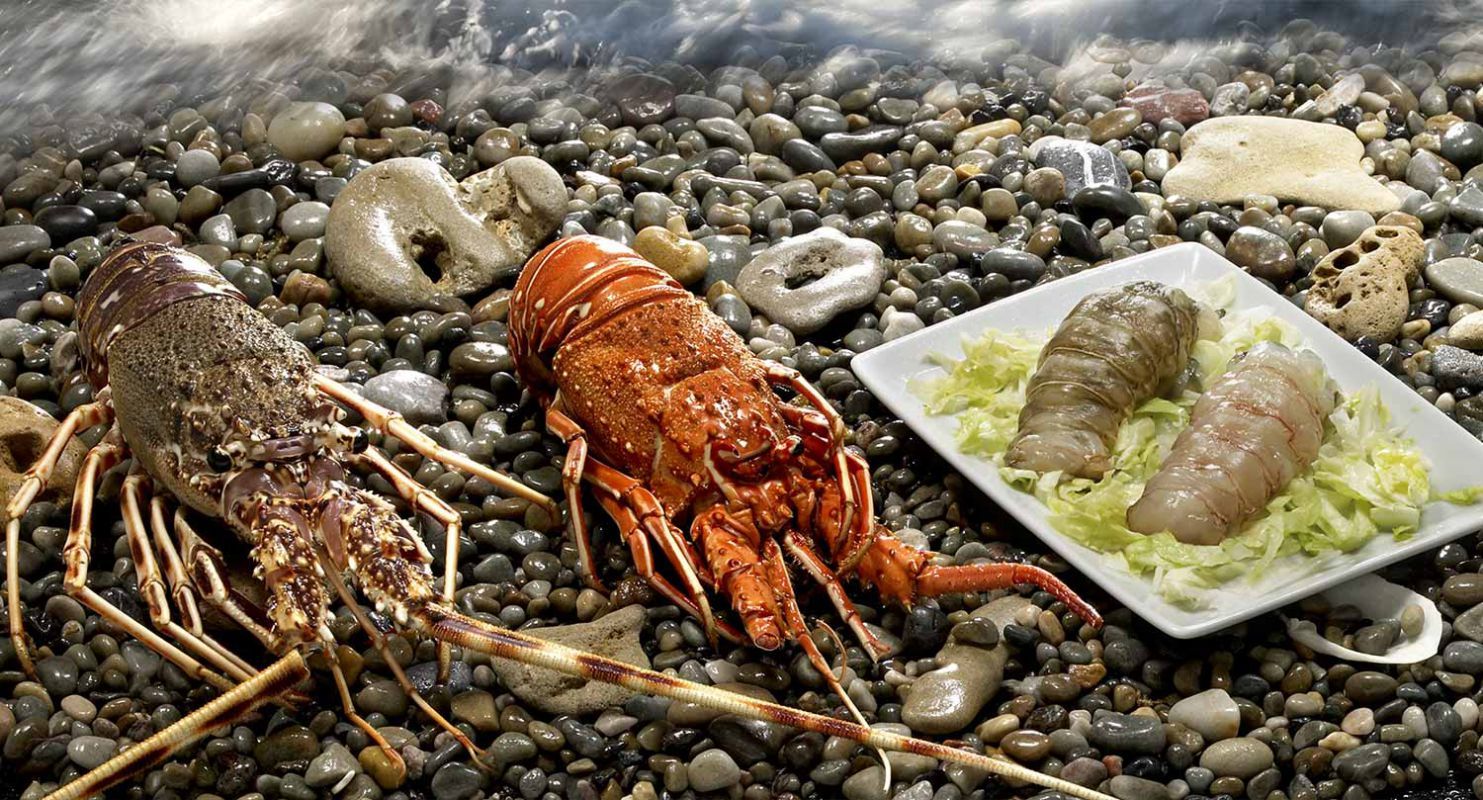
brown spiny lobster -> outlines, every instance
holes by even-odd
[[[95,794],[270,699],[284,697],[309,673],[302,655],[319,654],[327,663],[348,717],[399,766],[398,754],[356,711],[325,620],[332,595],[343,601],[413,702],[478,758],[479,748],[424,700],[388,651],[387,639],[355,598],[354,586],[397,626],[440,641],[440,662],[446,664],[448,644],[740,715],[848,738],[874,747],[922,754],[1099,800],[1105,795],[984,755],[760,701],[551,643],[461,614],[453,607],[460,519],[456,512],[370,444],[366,430],[344,424],[344,407],[359,413],[366,426],[441,464],[482,478],[506,493],[551,503],[518,481],[448,450],[395,414],[318,372],[309,351],[252,308],[229,282],[202,260],[181,249],[141,242],[117,249],[91,274],[78,299],[79,337],[95,399],[69,412],[6,508],[6,572],[10,635],[23,668],[35,674],[21,606],[18,552],[22,515],[43,488],[70,438],[98,424],[109,426],[78,472],[64,557],[63,591],[187,673],[222,688],[224,695],[50,795],[65,800]],[[869,506],[867,481],[829,490],[824,466],[854,463],[840,452],[838,425],[776,404],[760,409],[751,429],[703,450],[724,477],[703,485],[730,489],[771,515],[761,501],[786,487],[767,482],[774,431],[792,430],[779,416],[788,413],[801,434],[788,440],[802,477],[796,488],[816,489],[841,516],[826,532],[853,532]],[[120,493],[124,526],[148,620],[134,619],[88,586],[93,504],[100,475],[132,458]],[[589,339],[570,336],[585,318],[602,321],[667,303],[672,287],[629,259],[616,279],[642,278],[650,288],[614,294],[552,295],[558,341],[529,351],[530,335],[517,335],[528,377],[550,377],[529,359],[567,337],[570,345],[601,341],[612,329],[597,326]],[[409,505],[436,518],[447,529],[446,570],[439,586],[428,550],[388,501],[348,480],[347,464],[383,475]],[[212,534],[192,527],[183,506],[220,520],[249,546],[268,599],[259,608],[234,588]],[[203,606],[218,609],[282,657],[262,670],[212,637],[202,623]],[[626,512],[643,494],[626,484],[605,502],[630,527],[661,533],[653,506]],[[852,540],[842,561],[857,560],[866,576],[883,576],[900,567],[876,554],[890,551]],[[550,256],[574,245],[562,245],[538,258],[516,301],[517,319],[532,319],[523,299],[536,276],[551,286]],[[714,516],[718,538],[748,521],[738,510]],[[593,459],[584,473],[605,487],[619,486],[611,470]],[[606,421],[603,400],[594,397],[579,407],[579,418]],[[587,285],[594,271],[576,262],[566,284]],[[605,263],[620,252],[577,243]],[[930,585],[941,591],[968,585],[946,577]],[[566,473],[575,479],[585,460],[570,458]],[[992,583],[1034,574],[998,571]],[[552,403],[551,419],[560,424],[566,403]],[[577,428],[558,428],[580,450]],[[768,620],[752,612],[749,623],[764,631]],[[612,445],[606,436],[594,440],[604,454]],[[168,497],[179,503],[171,520]],[[737,559],[756,551],[738,547]]]
[[[1095,610],[1049,572],[1029,565],[996,563],[944,566],[933,563],[933,554],[905,545],[875,520],[869,469],[863,458],[846,448],[844,423],[822,395],[793,369],[754,357],[741,338],[669,275],[622,245],[599,237],[580,236],[552,243],[529,261],[509,299],[509,345],[522,381],[545,404],[548,429],[569,444],[563,474],[571,526],[587,581],[599,586],[579,494],[582,482],[593,485],[599,504],[614,518],[633,554],[635,568],[664,596],[702,620],[709,633],[740,641],[739,632],[715,618],[705,594],[708,586],[729,594],[747,639],[764,650],[776,649],[786,638],[797,641],[824,676],[832,673],[808,633],[792,589],[785,553],[821,585],[869,654],[879,659],[888,649],[864,624],[839,581],[853,573],[888,599],[907,605],[920,597],[1030,583],[1049,591],[1093,626],[1102,623]],[[682,581],[679,587],[655,570],[654,547],[664,554]],[[782,403],[777,387],[792,389],[806,404]],[[688,539],[675,525],[689,519]]]

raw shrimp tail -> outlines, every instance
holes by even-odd
[[[1324,433],[1324,422],[1333,409],[1336,397],[1320,359],[1314,353],[1293,351],[1277,343],[1263,342],[1252,348],[1208,388],[1192,410],[1190,424],[1176,440],[1169,455],[1127,514],[1128,529],[1142,533],[1170,532],[1182,542],[1204,545],[1215,544],[1238,530],[1317,458]]]

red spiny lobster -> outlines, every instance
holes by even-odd
[[[707,585],[729,594],[747,638],[762,649],[776,649],[784,639],[797,640],[824,675],[831,674],[801,621],[784,552],[820,584],[868,652],[878,659],[888,650],[863,623],[839,580],[853,573],[888,599],[907,605],[920,597],[1030,583],[1049,591],[1089,623],[1100,626],[1100,616],[1065,584],[1043,569],[1019,564],[936,565],[932,555],[900,542],[875,520],[868,464],[845,446],[844,422],[818,391],[791,368],[757,359],[735,333],[674,279],[630,250],[606,239],[582,236],[555,242],[530,259],[510,298],[509,342],[521,379],[544,403],[548,428],[569,444],[563,475],[571,525],[588,582],[599,585],[578,492],[582,481],[594,486],[598,503],[614,518],[632,552],[636,569],[659,593],[703,620],[709,633],[739,640],[739,633],[716,619],[705,596]],[[678,587],[654,569],[653,547],[662,552],[683,582]],[[775,388],[794,390],[806,405],[783,403]],[[688,539],[675,525],[690,519]]]
[[[450,507],[372,446],[364,429],[344,425],[342,406],[358,411],[367,426],[451,468],[479,476],[502,491],[550,503],[520,483],[440,446],[405,420],[318,373],[308,351],[251,307],[219,273],[185,250],[140,243],[114,251],[91,275],[78,299],[79,333],[95,400],[69,413],[6,507],[6,573],[10,635],[23,668],[35,674],[21,606],[18,548],[22,515],[46,483],[70,437],[101,423],[109,429],[78,471],[62,588],[94,612],[193,676],[223,688],[223,696],[52,794],[58,800],[90,796],[274,697],[283,697],[308,673],[300,652],[323,654],[349,719],[400,764],[396,751],[357,714],[326,623],[329,598],[339,596],[417,706],[477,756],[482,752],[419,695],[350,589],[355,586],[398,626],[448,644],[736,714],[960,763],[1097,800],[1107,796],[982,755],[736,695],[496,627],[454,610],[459,517]],[[766,482],[768,460],[755,455],[784,424],[781,414],[796,414],[799,487],[818,488],[841,517],[829,531],[857,530],[851,508],[870,508],[863,478],[835,499],[824,490],[826,454],[838,454],[838,426],[778,405],[744,435],[734,431],[727,446],[702,448],[719,476],[706,486],[727,487],[765,512],[788,486]],[[133,458],[121,492],[124,526],[148,620],[127,615],[88,586],[93,500],[100,475]],[[223,523],[249,545],[268,595],[258,608],[235,590],[209,532],[197,532],[178,507],[170,525],[167,496]],[[389,502],[349,481],[344,465],[357,465],[384,476],[409,505],[438,519],[448,529],[447,570],[439,587],[428,550]],[[202,605],[219,609],[283,657],[262,671],[211,637],[202,624]],[[755,558],[756,545],[734,538],[756,527],[739,511],[716,515],[706,550],[722,560]],[[645,495],[594,460],[586,474],[620,489],[606,502],[611,511],[659,533],[655,506],[626,511]],[[624,268],[653,287],[603,298],[597,321],[616,314],[611,301],[666,296],[670,286],[635,268]],[[897,562],[881,560],[879,543],[850,545],[866,575],[889,575]],[[753,610],[746,617],[759,633],[771,617]],[[560,318],[580,322],[587,312],[568,305]],[[947,591],[963,579],[943,576],[931,587]],[[578,456],[567,463],[573,483],[585,461]],[[577,450],[582,440],[574,427],[561,428]],[[694,391],[714,391],[719,401],[729,389],[701,384]],[[758,516],[774,527],[782,517]],[[539,265],[531,276],[554,274]],[[1020,573],[995,572],[998,581]]]

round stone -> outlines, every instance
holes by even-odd
[[[712,748],[697,755],[689,762],[687,769],[689,784],[695,790],[701,792],[714,792],[734,786],[739,782],[741,771],[730,754],[718,748]]]

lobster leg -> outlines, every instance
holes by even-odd
[[[721,507],[714,506],[697,516],[692,524],[692,533],[704,552],[719,589],[731,597],[733,606],[753,644],[764,650],[775,650],[781,645],[783,638],[774,588],[764,570],[756,544],[756,534],[744,528]]]
[[[19,556],[21,518],[31,503],[47,483],[66,446],[75,435],[95,425],[112,420],[113,410],[109,400],[109,390],[105,387],[99,394],[97,400],[77,407],[60,423],[50,439],[45,450],[28,469],[23,480],[12,496],[6,510],[6,573],[9,631],[17,657],[25,673],[34,676],[34,666],[25,632],[20,599]]]
[[[136,460],[123,483],[121,493],[122,518],[137,577],[138,591],[148,609],[153,627],[236,681],[246,681],[256,671],[238,658],[225,655],[219,644],[214,647],[175,622],[172,617],[166,584],[154,554],[141,506],[150,479]]]
[[[629,546],[635,571],[661,595],[697,619],[701,618],[701,611],[694,599],[655,570],[652,548],[634,512],[614,498],[599,494],[597,501],[616,522],[625,541]],[[717,620],[717,628],[722,637],[736,643],[744,642],[742,634],[733,627],[722,620]]]
[[[267,648],[271,645],[272,637],[264,623],[266,614],[232,588],[227,576],[225,561],[220,551],[205,541],[189,522],[184,507],[177,509],[174,518],[174,530],[184,557],[183,563],[190,581],[205,601],[255,637]]]
[[[153,535],[153,545],[162,562],[162,568],[171,588],[171,595],[177,611],[182,617],[181,626],[207,645],[215,649],[221,657],[233,662],[240,668],[254,675],[257,670],[205,633],[199,609],[199,600],[196,589],[184,567],[165,520],[165,499],[157,494],[150,502],[149,528]]]
[[[399,414],[356,394],[338,382],[316,373],[310,378],[314,385],[322,394],[356,411],[373,427],[384,436],[390,435],[404,442],[421,455],[464,473],[479,477],[509,495],[522,497],[548,510],[555,517],[560,515],[552,500],[515,479],[476,462],[460,453],[443,447],[409,423]]]
[[[548,430],[561,438],[569,447],[563,466],[563,486],[568,505],[567,515],[572,538],[578,550],[581,574],[586,584],[597,591],[606,591],[598,576],[589,529],[581,503],[580,486],[588,457],[588,447],[585,431],[558,407],[560,400],[559,395],[546,410],[546,422]]]
[[[681,577],[686,589],[694,599],[699,612],[698,616],[712,642],[716,637],[716,621],[697,569],[697,558],[682,536],[670,523],[657,499],[637,480],[595,459],[587,458],[585,477],[596,487],[633,511],[642,529],[649,535],[665,554]]]
[[[858,611],[845,590],[839,578],[814,549],[807,537],[797,530],[790,530],[784,540],[784,547],[813,579],[822,586],[841,616],[873,659],[878,660],[890,653],[890,648],[865,626]]]
[[[918,597],[952,593],[1007,588],[1017,584],[1031,584],[1049,592],[1089,624],[1100,628],[1102,619],[1095,609],[1063,582],[1044,569],[1024,564],[994,563],[942,566],[931,563],[932,553],[918,550],[900,541],[883,529],[876,537],[860,567],[860,578],[867,584],[877,586],[883,595],[907,606]]]
[[[391,745],[377,729],[369,724],[359,713],[354,704],[347,680],[334,647],[326,647],[323,651],[328,661],[345,714],[352,724],[366,734],[369,739],[384,753],[398,774],[404,779],[406,772],[405,762],[398,751]]]
[[[67,594],[178,666],[186,673],[225,691],[230,691],[234,684],[210,669],[93,591],[86,583],[90,561],[92,509],[98,475],[122,461],[126,454],[126,448],[116,425],[100,443],[89,451],[79,472],[74,492],[71,527],[63,549],[64,571],[63,587]]]
[[[435,518],[445,528],[445,547],[444,551],[445,569],[442,595],[444,602],[450,605],[454,603],[457,585],[458,565],[462,520],[456,511],[438,496],[417,482],[410,474],[380,453],[368,448],[360,457],[391,482],[401,497],[410,504],[414,512],[424,510]],[[450,670],[451,646],[440,642],[438,648],[438,681],[446,681]]]
[[[837,529],[846,533],[846,547],[835,550],[839,573],[847,574],[857,566],[868,550],[874,535],[873,504],[871,500],[868,467],[845,448],[845,428],[843,420],[816,387],[805,379],[795,370],[776,363],[767,363],[766,369],[767,378],[773,385],[789,387],[799,394],[827,421],[833,445],[831,455],[839,491],[838,505],[841,516]],[[856,473],[864,469],[864,481]]]

